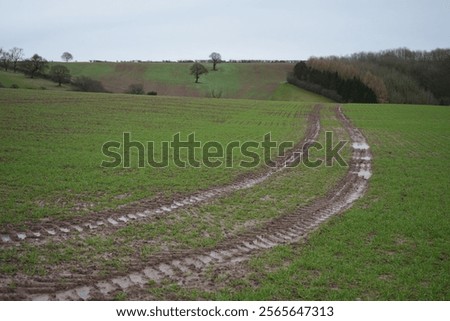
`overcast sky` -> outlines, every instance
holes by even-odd
[[[59,60],[64,51],[70,51],[76,60],[85,61],[93,59],[106,60],[156,60],[207,59],[212,50],[221,53],[223,59],[306,59],[312,56],[345,55],[361,51],[373,51],[403,47],[418,50],[427,50],[450,47],[450,0],[227,0],[122,0],[74,0],[70,1],[54,0],[0,0],[0,48],[9,49],[15,46],[23,48],[27,57],[37,53],[49,60]]]

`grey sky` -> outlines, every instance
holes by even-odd
[[[450,0],[287,0],[234,0],[230,1],[182,0],[125,0],[121,1],[113,0],[66,1],[58,0],[0,0],[1,17],[0,22],[0,48],[9,49],[15,46],[23,48],[27,57],[37,53],[49,60],[60,60],[61,53],[69,50],[79,62],[92,59],[109,60],[153,60],[206,59],[213,50],[221,53],[224,59],[305,59],[311,56],[344,55],[362,51],[373,51],[402,47],[421,50],[429,50],[439,47],[450,48]]]

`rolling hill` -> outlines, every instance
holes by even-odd
[[[327,102],[331,101],[319,95],[314,94],[286,83],[286,76],[293,68],[295,64],[287,63],[219,63],[217,71],[212,71],[212,64],[205,64],[210,73],[200,76],[200,83],[194,83],[194,78],[189,71],[190,63],[182,63],[168,62],[164,63],[150,62],[141,63],[127,62],[122,63],[108,62],[77,62],[64,64],[70,71],[73,78],[84,76],[100,81],[108,92],[121,93],[126,91],[131,84],[142,84],[145,92],[156,91],[158,95],[165,96],[207,97],[249,99],[278,100],[291,100],[307,102]],[[47,89],[70,90],[70,86],[57,87],[55,83],[45,79],[31,79],[20,73],[16,73],[0,71],[0,82],[5,88],[15,84],[20,88],[35,89]]]
[[[287,73],[292,70],[294,64],[282,63],[267,64],[261,63],[225,63],[218,65],[218,71],[211,71],[212,67],[208,65],[209,73],[201,76],[199,85],[194,83],[194,79],[189,72],[190,63],[104,63],[97,62],[93,63],[70,63],[66,64],[73,76],[86,76],[100,81],[109,92],[125,92],[129,85],[136,83],[143,84],[145,91],[156,91],[159,95],[200,97],[210,97],[215,94],[225,98],[239,98],[270,99],[280,83],[285,81]]]

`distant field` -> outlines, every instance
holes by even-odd
[[[271,98],[272,100],[283,101],[288,101],[309,102],[318,102],[331,103],[331,100],[319,95],[300,88],[288,83],[281,83],[277,88],[273,94]]]
[[[101,81],[106,90],[115,93],[124,93],[131,84],[143,84],[145,92],[155,91],[162,96],[182,96],[193,97],[280,100],[307,102],[330,102],[330,100],[286,83],[285,84],[287,73],[292,71],[293,64],[285,63],[219,63],[217,71],[212,71],[212,66],[205,64],[211,72],[201,76],[199,84],[195,84],[194,79],[189,72],[190,63],[123,63],[101,62],[89,63],[65,63],[73,77],[85,76]],[[16,73],[0,71],[0,84],[7,88],[14,84],[20,88],[33,89],[72,90],[71,86],[67,85],[59,87],[52,81],[38,78],[32,79],[20,73]]]
[[[87,76],[101,81],[107,90],[114,92],[124,92],[131,83],[143,83],[145,91],[157,91],[158,95],[178,96],[211,97],[213,90],[215,95],[220,94],[222,98],[270,99],[280,84],[285,82],[287,73],[292,71],[294,65],[287,63],[219,63],[217,71],[212,71],[212,64],[204,64],[211,71],[207,74],[201,76],[199,85],[194,83],[194,77],[190,75],[189,70],[191,63],[70,63],[66,65],[74,76]]]

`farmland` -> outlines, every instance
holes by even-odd
[[[126,91],[129,85],[135,83],[143,83],[145,91],[156,91],[159,95],[205,97],[211,97],[212,91],[216,94],[220,93],[222,98],[270,99],[280,83],[285,82],[287,73],[292,71],[293,64],[287,63],[228,63],[218,64],[218,71],[211,71],[207,74],[201,76],[199,85],[194,83],[194,78],[189,73],[190,63],[104,63],[96,62],[94,63],[74,63],[64,64],[70,69],[72,76],[86,76],[101,81],[107,90],[118,93]]]
[[[214,182],[220,185],[230,181],[245,170],[235,167],[231,169],[217,168],[213,170],[206,168],[187,170],[173,166],[161,169],[111,168],[100,169],[100,165],[106,158],[100,151],[103,143],[112,140],[121,141],[123,132],[130,132],[132,140],[144,142],[151,140],[158,147],[163,140],[169,141],[175,133],[180,132],[182,139],[194,131],[199,141],[215,140],[225,145],[228,141],[249,139],[257,141],[270,131],[274,140],[298,142],[304,124],[304,107],[296,103],[264,102],[260,103],[235,100],[194,100],[183,98],[138,97],[128,95],[61,93],[50,91],[30,91],[17,89],[2,91],[2,153],[3,157],[2,176],[6,188],[2,194],[2,211],[9,214],[1,215],[1,222],[5,224],[52,215],[60,215],[70,209],[83,212],[90,209],[100,209],[107,204],[127,203],[162,192],[166,196],[208,187]],[[235,159],[236,165],[243,157],[237,153]],[[136,168],[137,161],[132,164]]]
[[[448,148],[450,111],[446,107],[383,105],[346,105],[341,109],[351,122],[332,104],[318,96],[294,94],[286,86],[274,93],[280,97],[297,101],[271,101],[137,96],[12,89],[0,89],[1,177],[1,207],[0,294],[3,299],[160,299],[289,300],[422,299],[449,300],[449,207]],[[336,140],[363,139],[353,125],[361,129],[370,147],[371,154],[357,155],[358,150],[347,143],[341,153],[351,168],[337,166],[310,168],[302,166],[277,170],[267,177],[267,168],[178,168],[171,163],[167,168],[138,168],[135,161],[130,168],[102,168],[101,144],[111,140],[121,141],[122,132],[131,132],[133,140],[163,142],[179,131],[184,138],[193,131],[200,141],[215,140],[224,145],[231,141],[260,140],[269,130],[276,141],[307,142],[309,138],[324,143],[326,131],[332,131]],[[368,167],[373,175],[369,181],[355,173]],[[311,150],[315,159],[325,159],[324,150]],[[235,165],[246,157],[237,153]],[[360,191],[356,198],[351,194]]]
[[[246,276],[236,282],[236,272],[213,280],[222,284],[223,288],[219,293],[209,294],[209,298],[225,300],[288,300],[293,297],[303,300],[450,300],[450,278],[447,272],[450,268],[450,236],[449,205],[450,193],[449,166],[447,161],[450,157],[448,145],[450,134],[448,123],[450,119],[450,110],[444,107],[403,105],[346,105],[344,110],[357,126],[363,129],[373,153],[373,175],[367,195],[342,216],[333,218],[303,244],[291,246],[282,246],[260,256],[241,266],[241,271]],[[192,293],[184,293],[185,297],[194,297]]]

